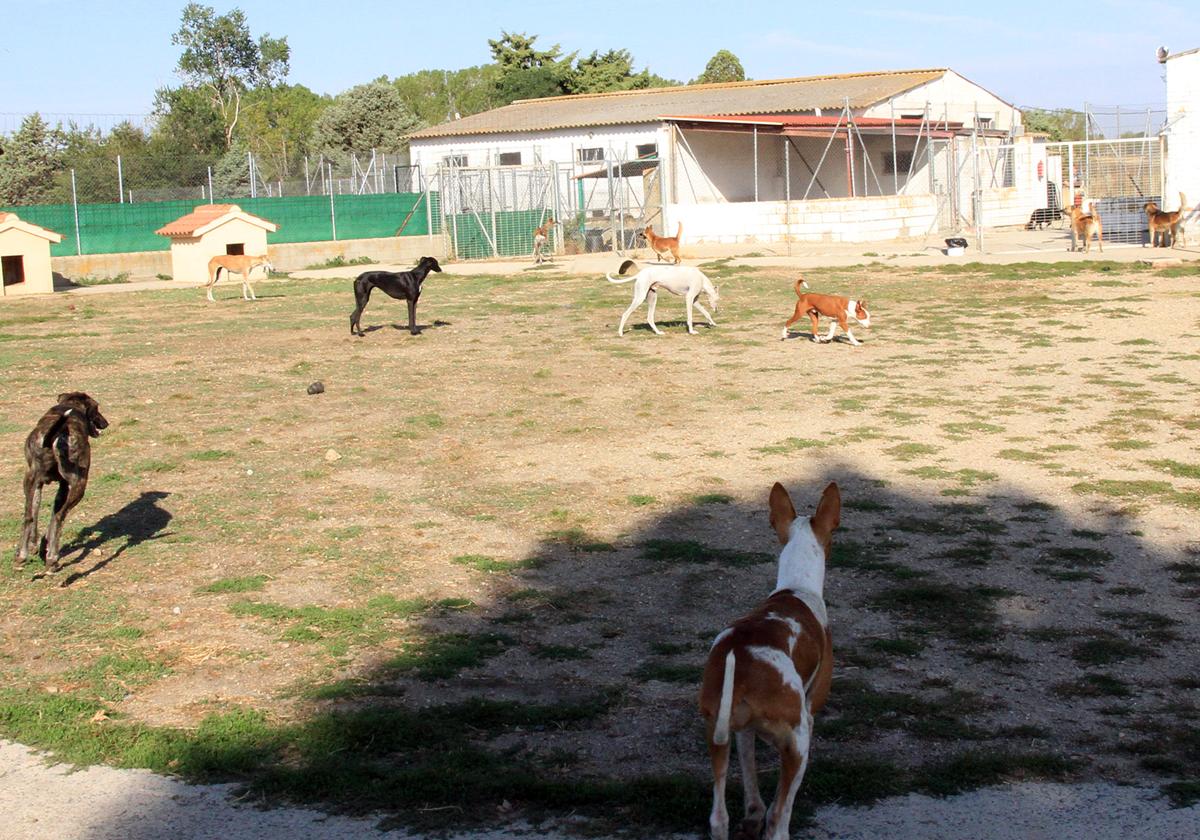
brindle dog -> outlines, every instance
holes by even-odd
[[[98,402],[83,392],[69,392],[58,395],[58,403],[42,417],[26,439],[25,450],[27,469],[24,480],[25,508],[22,534],[16,553],[16,566],[20,568],[32,553],[43,554],[47,574],[58,570],[60,536],[63,522],[68,512],[82,499],[87,485],[91,458],[90,438],[97,437],[109,424],[100,412]],[[37,529],[42,487],[56,480],[59,484],[44,544],[39,545]]]

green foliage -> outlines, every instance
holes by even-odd
[[[393,79],[391,83],[398,91],[408,111],[424,124],[437,124],[454,118],[456,114],[466,116],[488,110],[501,104],[495,100],[496,85],[500,74],[500,67],[494,63],[450,71],[434,70],[423,70]]]
[[[233,146],[233,131],[240,117],[242,97],[246,90],[256,87],[269,87],[282,81],[289,71],[290,51],[286,38],[274,39],[265,34],[255,41],[249,31],[244,12],[236,8],[223,15],[217,15],[212,7],[193,2],[185,6],[182,12],[180,27],[172,36],[172,43],[183,48],[176,70],[189,88],[202,91],[221,117],[226,148]]]
[[[699,84],[743,81],[747,78],[743,67],[739,59],[731,51],[721,49],[707,63],[704,71],[691,84]]]
[[[34,113],[24,119],[18,131],[0,146],[0,205],[13,205],[43,203],[51,200],[54,189],[55,173],[61,162],[60,135],[49,127],[38,113]]]
[[[313,149],[335,159],[349,152],[377,149],[381,152],[399,152],[407,147],[406,135],[420,125],[420,120],[409,111],[396,87],[384,81],[377,81],[355,87],[341,94],[320,115],[313,127],[311,144]]]
[[[1027,132],[1046,133],[1051,141],[1082,140],[1086,138],[1085,116],[1083,112],[1066,109],[1049,110],[1034,108],[1029,108],[1022,111],[1023,124]]]

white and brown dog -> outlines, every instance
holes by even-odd
[[[823,596],[825,568],[831,549],[832,532],[839,526],[841,501],[837,484],[828,484],[811,519],[798,519],[787,491],[777,482],[769,496],[770,521],[782,545],[776,585],[771,595],[754,610],[722,631],[715,639],[707,659],[699,701],[714,778],[710,829],[713,840],[727,840],[729,819],[725,803],[725,783],[730,751],[730,732],[735,734],[744,790],[745,815],[741,835],[769,840],[786,840],[794,801],[808,764],[814,714],[823,707],[830,689],[833,661],[827,611]],[[768,814],[757,784],[755,760],[756,735],[776,747],[781,759],[776,797]]]
[[[274,268],[266,255],[219,255],[213,257],[208,264],[208,280],[205,286],[208,300],[214,301],[212,288],[218,280],[221,270],[225,270],[227,276],[232,273],[239,273],[242,278],[244,300],[256,300],[250,281],[250,272],[257,267],[263,267],[265,279]]]
[[[789,327],[806,315],[810,316],[812,329],[812,339],[816,341],[829,342],[833,340],[836,329],[839,325],[847,336],[851,345],[858,346],[862,343],[855,339],[849,326],[849,321],[854,320],[865,328],[870,328],[870,317],[865,300],[857,300],[841,296],[810,293],[805,291],[809,286],[803,278],[799,278],[793,286],[798,299],[794,313],[784,324],[781,339],[787,339],[789,335]],[[828,333],[823,339],[818,336],[819,317],[823,315],[831,320]]]
[[[619,284],[634,282],[633,300],[620,319],[617,335],[621,336],[628,318],[643,301],[648,299],[647,323],[656,334],[663,335],[654,322],[657,293],[660,289],[685,298],[688,334],[696,334],[693,324],[693,306],[698,309],[712,326],[716,326],[710,314],[700,303],[698,299],[701,293],[705,294],[714,312],[718,308],[719,295],[709,279],[697,268],[691,266],[655,265],[639,270],[634,260],[627,260],[620,266],[618,279],[606,273],[608,281]],[[637,273],[625,276],[630,269]]]
[[[549,240],[549,236],[556,222],[552,215],[545,223],[535,229],[533,235],[533,256],[535,264],[541,264],[546,257],[545,253]]]

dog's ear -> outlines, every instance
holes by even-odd
[[[771,489],[769,500],[770,523],[776,533],[781,545],[786,545],[788,541],[791,523],[796,519],[796,513],[788,492],[780,483],[776,482]]]
[[[57,400],[60,404],[65,402],[70,399],[74,393],[68,392],[58,394]]]
[[[840,490],[835,482],[831,482],[826,488],[823,493],[811,522],[814,534],[821,543],[828,546],[833,531],[839,526],[841,505]]]
[[[618,271],[618,275],[625,275],[630,270],[637,271],[637,267],[636,262],[630,259],[631,260],[625,260],[621,265]]]

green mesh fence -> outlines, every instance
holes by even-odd
[[[496,254],[506,257],[531,255],[532,251],[532,231],[544,221],[545,211],[541,209],[515,211],[499,211],[494,214],[494,229],[492,214],[459,213],[446,219],[446,224],[454,237],[456,257],[460,259],[477,259],[490,257]],[[493,250],[493,242],[497,243],[497,249]]]
[[[430,193],[428,212],[424,195],[419,192],[363,195],[334,195],[332,211],[329,195],[233,199],[245,211],[278,224],[279,230],[268,235],[268,244],[333,240],[338,240],[423,235],[430,233],[429,222],[432,217],[433,233],[440,233],[440,210],[437,193]],[[78,242],[72,205],[35,205],[0,209],[16,213],[21,219],[63,234],[63,242],[51,246],[51,256],[168,250],[171,240],[153,233],[160,227],[192,211],[197,205],[192,200],[133,204],[87,204],[78,206],[79,223]]]

